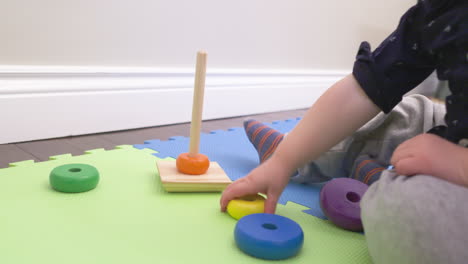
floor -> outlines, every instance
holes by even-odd
[[[124,131],[60,138],[27,142],[12,144],[0,144],[0,168],[7,168],[9,163],[26,160],[45,161],[51,156],[69,153],[73,155],[82,155],[84,151],[98,148],[111,149],[118,145],[135,144],[142,144],[145,140],[156,139],[165,140],[173,136],[189,136],[190,127],[190,123],[183,123],[174,125],[162,126]],[[209,132],[214,130],[225,129],[242,126],[242,123],[246,116],[239,117],[204,121],[202,125],[202,132]],[[271,122],[277,120],[283,120],[291,118],[302,117],[306,111],[306,109],[295,110],[269,113],[249,116],[263,122]]]

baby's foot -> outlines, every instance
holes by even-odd
[[[367,155],[362,155],[357,158],[355,162],[354,170],[351,176],[353,178],[369,185],[378,180],[381,174],[386,168],[376,161],[372,159]]]
[[[255,120],[250,119],[244,121],[244,128],[247,135],[250,141],[254,146],[258,152],[259,158],[261,163],[268,159],[272,155],[276,148],[282,140],[284,136],[282,133]]]

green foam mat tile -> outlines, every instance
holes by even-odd
[[[0,169],[0,264],[42,264],[127,263],[151,264],[158,263],[254,263],[268,262],[244,254],[236,247],[233,236],[236,221],[219,210],[220,193],[167,193],[162,189],[156,169],[154,151],[148,149],[139,150],[129,146],[121,146],[114,150],[91,150],[80,156],[63,155],[51,157],[50,161],[34,163],[29,161],[14,163],[11,168]],[[290,202],[278,207],[278,213],[297,221],[303,229],[305,235],[304,246],[299,255],[283,262],[300,263],[370,263],[363,235],[338,229],[327,221],[301,212],[305,207]],[[102,176],[97,188],[88,192],[76,194],[59,193],[51,189],[48,182],[49,173],[54,167],[68,163],[85,163],[96,167]]]

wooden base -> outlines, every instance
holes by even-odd
[[[175,160],[161,160],[156,162],[163,187],[167,192],[221,192],[232,182],[217,162],[211,162],[208,171],[202,175],[189,175],[181,173],[177,170]]]

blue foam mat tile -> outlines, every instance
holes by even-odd
[[[283,193],[279,200],[279,203],[284,204],[289,201],[291,201],[310,208],[307,210],[302,211],[322,219],[327,219],[320,207],[320,203],[319,196],[322,185],[318,184],[314,185],[307,185],[291,182],[290,182]]]
[[[242,127],[236,127],[226,130],[216,130],[209,133],[202,133],[200,136],[200,148],[199,152],[208,156],[211,160],[219,163],[231,180],[236,180],[246,175],[259,164],[259,160],[258,155],[255,149],[248,139]],[[306,185],[295,183],[289,183],[280,198],[279,203],[284,204],[289,201],[311,208],[309,210],[303,211],[320,218],[326,219],[319,205],[319,192],[322,185]],[[169,157],[176,158],[182,153],[188,152],[189,138],[185,137],[175,136],[166,141],[156,140],[149,140],[141,144],[134,145],[135,148],[141,149],[148,148],[157,151],[154,155],[160,158],[164,158]],[[283,133],[291,131],[301,118],[265,123]]]

